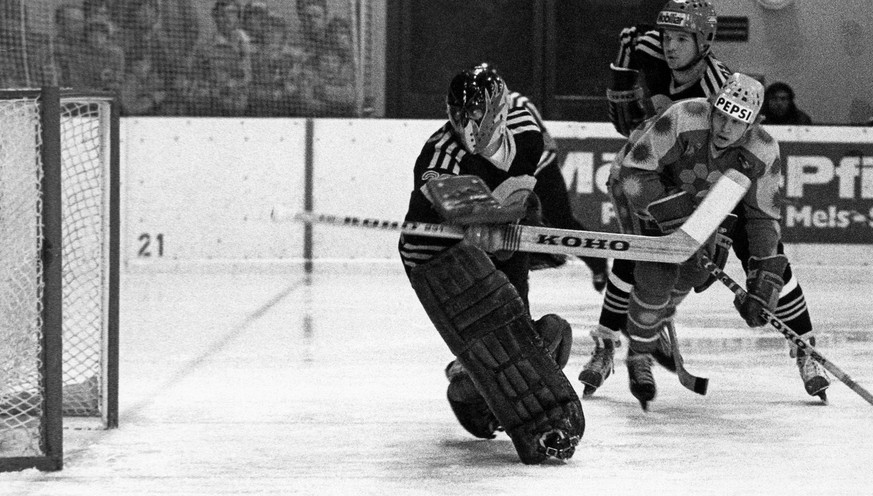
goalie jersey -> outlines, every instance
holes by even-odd
[[[712,150],[710,142],[712,104],[705,98],[694,98],[675,103],[660,116],[648,120],[641,129],[637,130],[620,153],[611,172],[610,185],[612,195],[621,205],[618,209],[624,226],[634,225],[637,218],[647,218],[646,209],[650,203],[680,191],[688,192],[698,205],[724,171],[732,167],[750,178],[752,185],[736,209],[743,209],[751,256],[764,257],[775,254],[779,240],[781,164],[778,142],[759,126],[754,126],[741,141],[719,152]]]
[[[664,57],[662,45],[662,32],[642,25],[623,29],[620,35],[620,50],[615,65],[619,67],[640,70],[648,96],[663,95],[673,102],[689,98],[702,97],[710,97],[723,85],[731,73],[726,66],[711,53],[706,56],[701,75],[682,85],[676,85],[673,80],[671,71]],[[660,113],[663,109],[655,109]]]
[[[512,105],[508,111],[507,130],[511,137],[510,146],[514,147],[514,157],[505,170],[483,157],[469,153],[455,135],[449,121],[428,139],[418,157],[414,167],[414,183],[405,220],[414,222],[441,223],[442,219],[425,194],[425,183],[431,179],[449,176],[472,175],[480,177],[492,191],[509,177],[528,175],[533,176],[543,153],[543,138],[540,128],[531,113],[522,106]],[[458,242],[457,240],[402,234],[399,241],[399,252],[407,274],[415,266],[426,262],[437,254]]]

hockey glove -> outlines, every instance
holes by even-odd
[[[654,201],[649,204],[646,209],[649,215],[663,234],[669,234],[673,232],[681,226],[693,212],[696,206],[690,194],[685,191],[679,191],[663,198]]]
[[[762,314],[762,310],[774,311],[777,305],[780,292],[784,285],[783,274],[788,262],[784,255],[776,255],[768,257],[760,258],[751,256],[748,263],[747,284],[747,294],[745,298],[735,298],[734,305],[750,327],[758,327],[767,323],[767,317]]]
[[[643,103],[644,93],[642,88],[638,83],[639,72],[633,69],[621,68],[611,63],[610,67],[613,77],[613,81],[611,87],[607,89],[606,93],[608,101],[608,116],[617,131],[624,136],[629,136],[632,130],[644,121],[647,116]]]
[[[709,257],[720,269],[724,269],[732,244],[732,237],[734,228],[737,218],[736,214],[728,214],[719,227],[715,235],[715,244],[713,253],[706,253]],[[701,293],[714,283],[716,279],[714,275],[709,275],[706,281],[694,288],[695,293]]]

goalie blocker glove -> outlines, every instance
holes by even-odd
[[[642,87],[638,84],[639,72],[635,70],[619,67],[611,63],[610,68],[613,78],[611,87],[607,89],[608,110],[609,119],[619,133],[626,137],[648,117],[643,105],[644,93]]]
[[[784,255],[776,255],[768,257],[760,258],[751,256],[748,263],[747,292],[745,299],[735,298],[734,305],[750,327],[758,327],[766,324],[767,320],[761,311],[766,310],[772,313],[777,305],[779,294],[785,284],[782,277],[788,262]]]

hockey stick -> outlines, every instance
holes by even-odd
[[[863,387],[857,383],[832,362],[823,356],[810,344],[767,309],[763,309],[762,313],[766,318],[769,325],[781,333],[787,339],[818,362],[838,379],[873,406],[873,395]],[[740,299],[746,298],[747,293],[735,280],[728,275],[705,254],[701,254],[701,261],[705,269],[728,287]]]
[[[514,225],[503,225],[501,250],[546,253],[671,263],[681,263],[691,257],[707,240],[744,196],[750,185],[749,178],[730,168],[713,186],[702,202],[680,228],[668,235],[657,237],[605,232],[561,229],[536,226]],[[378,229],[425,236],[460,239],[464,237],[464,228],[460,226],[414,222],[404,222],[303,212],[295,213],[288,208],[276,205],[270,215],[275,222],[295,220],[311,224],[318,223],[342,226]]]
[[[678,343],[673,322],[674,321],[670,320],[665,323],[671,343],[673,358],[676,367],[676,371],[680,384],[686,388],[700,395],[705,395],[707,391],[709,379],[692,375],[684,368],[684,361],[678,348]]]

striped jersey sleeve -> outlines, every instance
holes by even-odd
[[[547,131],[542,116],[537,108],[529,98],[517,92],[513,91],[509,93],[510,109],[519,107],[527,110],[536,123],[540,131],[545,134]],[[537,166],[537,172],[544,167],[554,162],[557,158],[556,147],[546,145],[544,149]]]

